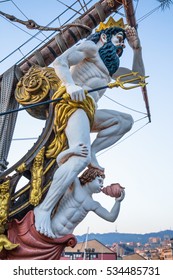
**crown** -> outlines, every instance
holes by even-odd
[[[96,28],[96,32],[101,32],[99,31],[104,30],[108,28],[114,27],[118,27],[124,29],[126,25],[124,23],[123,18],[121,18],[117,21],[115,21],[111,16],[108,21],[106,22],[108,23],[105,23],[101,22],[98,28],[97,30]]]

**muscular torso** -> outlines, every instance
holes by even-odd
[[[91,202],[91,198],[88,196],[87,198],[85,194],[81,195],[74,195],[76,194],[69,191],[63,198],[61,201],[59,206],[57,210],[56,216],[53,218],[52,222],[52,226],[54,233],[56,237],[60,237],[67,234],[72,233],[75,227],[84,219],[88,212],[89,211],[88,206]],[[80,192],[79,188],[78,191]]]
[[[76,85],[86,90],[93,89],[107,85],[110,81],[109,73],[98,52],[99,48],[96,44],[91,41],[84,41],[84,42],[73,47],[69,49],[54,61],[54,67],[57,75],[61,80],[70,94],[72,93],[72,90],[68,87]],[[101,97],[104,94],[105,90],[100,90],[99,91],[95,91],[90,94],[94,99],[96,103]],[[77,89],[74,86],[73,92]]]
[[[75,83],[80,86],[87,90],[92,89],[93,89],[107,85],[110,81],[110,77],[106,68],[100,60],[100,56],[96,58],[92,59],[86,59],[78,64],[76,65],[71,67],[71,71],[72,77]],[[101,90],[90,93],[90,95],[94,98],[95,102],[97,102],[105,92],[105,88],[104,90]]]

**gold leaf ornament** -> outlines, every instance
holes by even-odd
[[[34,104],[41,101],[47,96],[50,86],[49,87],[49,82],[47,79],[40,70],[41,69],[37,69],[37,67],[32,67],[26,74],[19,82],[17,85],[15,96],[17,100],[20,104],[25,105]]]
[[[4,249],[8,250],[12,250],[19,246],[19,244],[15,244],[10,241],[4,234],[0,234],[0,252]]]
[[[8,179],[7,181],[3,182],[0,186],[0,226],[4,225],[6,223],[8,214],[8,208],[10,196],[9,191],[10,183]]]
[[[29,70],[20,80],[16,86],[15,95],[16,100],[22,105],[25,106],[39,103],[40,102],[47,100],[50,98],[49,94],[50,90],[57,91],[59,87],[60,83],[60,80],[52,67],[41,67],[37,65],[33,65]],[[47,108],[48,110],[48,105],[40,105],[38,106],[33,108],[27,109],[28,113],[35,117],[39,119],[46,119],[47,113],[46,115]]]

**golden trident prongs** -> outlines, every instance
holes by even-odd
[[[138,74],[140,73],[136,72],[129,72],[131,73],[121,75],[118,77],[117,77],[115,82],[111,83],[108,84],[109,89],[110,88],[117,87],[121,87],[123,89],[127,90],[139,87],[143,87],[149,83],[144,82],[146,81],[144,80],[150,76],[142,76]],[[138,84],[137,85],[129,86],[124,86],[124,84],[130,83],[134,83],[132,82],[138,82]],[[130,77],[132,76],[135,78],[130,78],[126,80],[124,80],[124,78],[129,77]]]

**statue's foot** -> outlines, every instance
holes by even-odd
[[[51,217],[51,212],[40,209],[39,210],[37,206],[34,210],[35,220],[35,227],[38,232],[42,234],[51,238],[55,238],[55,236],[52,230],[51,225],[51,220],[50,215]]]
[[[88,167],[92,167],[100,170],[103,172],[104,172],[104,168],[100,166],[95,156],[93,157],[91,157],[91,161],[89,165],[88,166]]]

